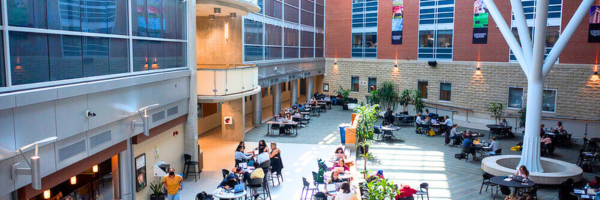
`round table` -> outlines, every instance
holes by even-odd
[[[497,185],[501,186],[505,186],[511,188],[515,188],[514,192],[512,193],[515,193],[518,188],[527,188],[535,186],[535,183],[529,180],[526,182],[521,182],[515,181],[511,179],[511,181],[507,181],[503,180],[506,178],[503,176],[497,176],[491,178],[490,181],[491,182]]]
[[[221,192],[224,190],[221,188],[219,188],[213,192],[213,197],[215,197],[219,199],[240,199],[246,195],[246,191],[245,190],[241,192],[237,193],[229,192],[225,192],[221,194]]]
[[[505,136],[509,135],[507,134],[512,128],[512,126],[507,126],[495,124],[489,124],[485,126],[491,130],[489,131],[492,132],[492,130],[498,130],[497,133],[502,134],[500,135]],[[492,134],[490,132],[490,135],[489,134],[490,138]]]

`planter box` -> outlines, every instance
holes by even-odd
[[[164,196],[159,196],[157,197],[153,195],[151,195],[150,198],[150,200],[165,200],[166,198],[166,196],[162,195]]]

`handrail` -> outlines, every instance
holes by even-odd
[[[198,64],[197,67],[197,69],[226,69],[241,68],[250,67],[254,67],[257,65],[253,64]]]
[[[551,116],[550,116],[542,116],[542,119],[551,120],[555,120],[574,121],[590,123],[600,123],[600,119],[587,119],[572,117]],[[520,115],[513,114],[511,113],[512,114],[507,114],[502,116],[502,117],[507,118],[520,118]]]
[[[474,112],[474,110],[468,108],[464,108],[455,106],[451,106],[447,105],[439,104],[427,102],[423,102],[424,105],[430,104],[431,105],[435,105],[433,106],[429,106],[431,107],[435,107],[439,106],[440,107],[444,107],[452,109],[461,110],[467,112]],[[455,110],[450,110],[453,111]]]

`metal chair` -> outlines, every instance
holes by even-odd
[[[424,195],[428,197],[426,198],[429,200],[428,187],[428,183],[421,183],[420,186],[419,191],[415,194],[420,196],[422,200],[424,200]]]
[[[479,194],[481,194],[483,186],[486,185],[486,193],[490,185],[492,188],[491,195],[495,194],[494,193],[494,188],[496,185],[489,180],[493,177],[494,177],[493,175],[486,173],[485,173],[481,176],[483,176],[482,184],[481,185]]]
[[[313,176],[313,183],[316,187],[318,191],[319,185],[324,185],[324,188],[326,188],[326,183],[322,182],[324,181],[319,182],[317,181],[318,177],[318,176],[317,172],[312,171],[314,172],[312,172]]]
[[[222,174],[224,180],[229,174],[229,171],[225,169],[222,169]]]
[[[247,182],[246,187],[257,191],[258,194],[263,196],[263,199],[266,199],[266,197],[270,197],[268,198],[271,199],[270,192],[268,188],[264,182],[264,178],[255,178],[253,179],[247,180]],[[263,190],[259,192],[258,189],[262,189]],[[252,194],[249,192],[247,193],[251,196]]]
[[[305,177],[302,178],[303,182],[303,188],[301,194],[301,199],[306,199],[306,195],[310,192],[311,192],[311,194],[310,196],[312,200],[313,196],[318,189],[315,187],[311,187],[309,182],[307,181]],[[307,191],[306,192],[306,193],[303,192]]]
[[[373,134],[377,135],[377,139],[380,139],[382,132],[380,128],[375,126],[373,132]]]
[[[190,173],[194,176],[195,180],[195,182],[197,181],[197,177],[199,177],[200,170],[199,169],[198,162],[196,161],[192,161],[191,158],[192,156],[188,154],[184,154],[184,168],[183,173],[185,176],[186,179]],[[189,167],[191,166],[193,171],[190,171]]]

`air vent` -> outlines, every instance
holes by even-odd
[[[161,112],[158,112],[152,115],[152,122],[156,122],[165,118],[165,112],[163,111],[159,111]]]
[[[86,147],[85,140],[81,140],[81,141],[75,143],[71,145],[65,147],[58,150],[59,161],[63,161],[76,155],[86,151]]]
[[[178,106],[177,106],[167,109],[167,116],[171,116],[177,114],[178,112]]]
[[[102,144],[111,140],[111,130],[104,132],[94,136],[90,137],[90,148],[93,148],[101,144]]]

